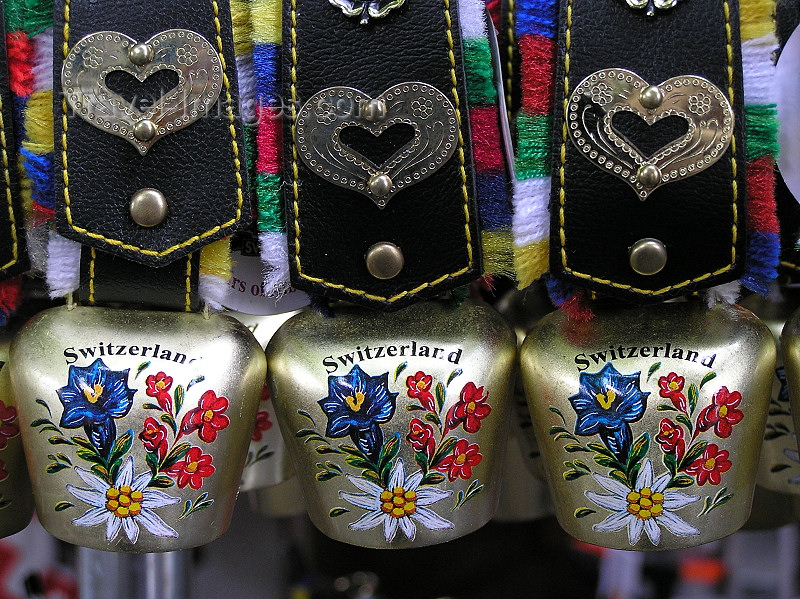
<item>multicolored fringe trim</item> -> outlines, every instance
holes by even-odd
[[[517,117],[516,179],[514,183],[514,261],[520,287],[525,288],[548,271],[549,209],[551,182],[551,138],[558,10],[558,0],[515,0],[515,34],[522,63],[520,78],[522,105]],[[777,46],[773,17],[774,2],[770,0],[739,0],[745,97],[747,177],[747,226],[748,246],[744,274],[739,283],[753,291],[766,294],[768,283],[776,278],[780,250],[774,194],[774,164],[777,153],[777,116],[774,85],[773,53]],[[548,286],[555,304],[582,319],[591,317],[587,307],[581,305],[583,293],[557,282],[549,281]],[[726,284],[708,291],[711,301],[735,301],[738,297],[738,284]]]
[[[45,272],[49,293],[52,298],[64,297],[79,287],[80,245],[55,233],[55,195],[54,176],[56,165],[54,152],[53,97],[53,0],[5,0],[4,9],[7,28],[12,32],[7,35],[10,78],[13,92],[16,96],[15,119],[20,136],[22,165],[27,176],[22,186],[23,199],[26,205],[28,250],[34,271]],[[212,309],[221,309],[220,299],[224,297],[231,274],[230,248],[228,239],[206,246],[201,254],[200,277],[200,297]],[[231,0],[234,19],[234,42],[237,65],[241,73],[243,64],[247,64],[249,49],[249,17],[246,0]],[[242,114],[247,123],[246,109],[243,105]]]
[[[488,24],[483,0],[458,0],[460,26],[462,37],[475,168],[484,260],[484,273],[513,276],[512,251],[512,208],[508,198],[508,184],[501,141],[497,92],[488,37]],[[277,296],[290,287],[282,184],[282,164],[283,160],[281,126],[282,107],[280,102],[281,20],[281,0],[252,0],[251,6],[259,120],[256,189],[258,201],[258,225],[267,294]]]
[[[513,222],[514,246],[514,264],[520,288],[528,286],[547,272],[550,228],[548,207],[551,187],[551,137],[553,122],[553,103],[557,45],[556,41],[558,10],[558,0],[515,0],[514,32],[521,60],[520,84],[521,90],[521,105],[517,117],[517,144],[515,160],[515,180],[513,184],[514,217]]]

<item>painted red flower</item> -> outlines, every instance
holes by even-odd
[[[155,398],[161,408],[165,411],[171,414],[173,409],[172,398],[169,392],[173,382],[173,378],[168,376],[163,372],[159,372],[155,375],[149,375],[146,380],[147,387],[146,394],[150,397]]]
[[[436,412],[435,401],[431,390],[433,386],[433,380],[432,376],[428,375],[419,370],[415,375],[406,377],[407,394],[411,398],[418,399],[423,407],[428,411]]]
[[[0,399],[0,450],[4,449],[7,445],[9,438],[13,438],[19,434],[19,425],[17,421],[17,409],[13,406],[6,406]]]
[[[415,417],[410,423],[409,427],[410,431],[406,438],[409,443],[412,447],[415,453],[424,453],[430,461],[435,452],[436,444],[434,437],[434,430],[432,426],[423,422]]]
[[[263,437],[263,433],[271,429],[273,424],[270,420],[269,412],[265,411],[260,411],[257,415],[254,429],[251,438],[252,441],[256,442],[261,441]]]
[[[686,448],[683,429],[675,425],[670,419],[662,419],[660,426],[660,432],[656,435],[656,439],[660,444],[663,451],[668,454],[674,454],[678,461],[684,456]]]
[[[201,397],[198,407],[191,410],[184,416],[181,426],[181,436],[199,430],[198,436],[203,442],[210,443],[215,442],[218,431],[225,429],[231,423],[225,412],[229,406],[229,401],[223,396],[217,396],[213,390],[208,390]]]
[[[446,473],[451,482],[459,478],[466,480],[472,478],[472,468],[478,465],[482,460],[483,455],[479,453],[480,449],[479,445],[475,444],[470,445],[466,439],[461,439],[457,441],[452,453],[444,458],[434,469]]]
[[[139,434],[139,438],[142,442],[145,449],[148,453],[156,453],[160,463],[164,458],[168,449],[167,428],[160,424],[152,417],[149,417],[145,420],[142,432]]]
[[[671,372],[666,376],[660,377],[658,383],[660,388],[659,393],[661,397],[670,399],[675,407],[682,412],[687,413],[687,403],[686,398],[683,392],[685,381],[684,377],[678,376],[675,372]]]
[[[733,426],[741,421],[744,415],[742,411],[737,409],[743,398],[738,391],[729,392],[728,388],[723,386],[714,396],[711,404],[702,411],[698,418],[697,425],[698,430],[705,431],[713,427],[716,435],[724,439],[731,435]]]
[[[698,485],[702,486],[707,482],[713,485],[718,485],[721,481],[721,474],[731,469],[732,463],[728,460],[729,452],[725,450],[720,450],[716,444],[708,444],[704,450],[702,456],[687,467],[684,471],[696,477]]]
[[[8,478],[9,474],[5,469],[5,464],[1,459],[0,461],[0,481],[2,481]]]
[[[452,430],[462,423],[465,431],[471,433],[475,433],[480,429],[481,421],[489,415],[491,411],[491,406],[486,403],[489,395],[484,395],[484,387],[476,387],[472,382],[468,382],[464,387],[461,392],[459,400],[448,412],[446,420],[446,430]]]
[[[188,484],[193,490],[198,490],[202,487],[203,479],[207,478],[214,474],[215,468],[212,464],[213,459],[211,455],[203,454],[201,448],[197,447],[191,447],[183,459],[166,470],[167,474],[175,479],[179,488],[185,488]]]

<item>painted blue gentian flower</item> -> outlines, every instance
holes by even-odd
[[[575,430],[576,435],[587,436],[599,434],[604,443],[622,463],[626,463],[632,442],[632,432],[629,424],[641,419],[644,413],[649,392],[642,392],[640,388],[640,371],[630,375],[620,374],[611,363],[607,363],[598,373],[580,373],[579,393],[568,398],[577,415]]]
[[[356,364],[347,375],[339,376],[328,376],[329,393],[327,397],[317,402],[328,418],[326,434],[329,438],[341,438],[349,435],[358,448],[374,462],[383,443],[383,435],[380,425],[387,423],[394,416],[397,393],[393,393],[388,390],[388,372],[374,377],[368,375]]]
[[[111,448],[116,439],[116,429],[115,420],[126,416],[130,411],[136,390],[130,389],[127,384],[129,369],[115,371],[108,368],[99,358],[88,367],[70,366],[67,385],[56,391],[64,407],[60,425],[66,428],[76,428],[83,426],[88,438],[104,459],[108,459]]]

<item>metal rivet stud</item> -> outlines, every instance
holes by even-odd
[[[134,125],[133,132],[135,138],[142,142],[147,142],[152,140],[157,135],[157,127],[155,123],[147,118],[143,120],[139,121]]]
[[[375,123],[383,121],[386,117],[387,111],[386,104],[382,100],[372,99],[364,104],[362,107],[361,114],[362,118],[370,122]]]
[[[366,265],[369,272],[373,277],[383,280],[391,279],[397,276],[404,266],[404,257],[402,252],[399,247],[389,242],[381,242],[375,244],[369,248],[365,256]]]
[[[135,65],[140,67],[145,65],[152,61],[153,57],[153,51],[151,47],[144,43],[140,43],[133,46],[129,51],[129,60]]]
[[[393,183],[390,177],[386,174],[378,173],[371,177],[368,184],[371,193],[380,198],[387,196],[390,193]]]
[[[651,238],[644,238],[633,244],[629,250],[629,260],[631,267],[636,273],[647,276],[654,275],[661,271],[667,263],[667,251],[665,246],[661,241]]]
[[[651,189],[656,187],[660,183],[662,174],[660,169],[654,165],[650,164],[645,164],[638,169],[636,177],[639,183],[646,188]]]
[[[639,100],[643,107],[647,109],[654,109],[659,107],[663,101],[663,94],[657,86],[648,86],[642,90],[639,96]]]
[[[168,208],[166,199],[162,193],[155,189],[147,188],[135,193],[130,201],[129,208],[131,216],[136,223],[143,227],[153,227],[162,223],[166,217]]]

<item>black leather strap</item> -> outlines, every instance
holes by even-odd
[[[745,168],[738,2],[734,0],[686,0],[651,17],[642,9],[635,9],[618,0],[561,0],[558,68],[554,126],[554,149],[551,239],[551,270],[555,275],[586,288],[640,302],[658,301],[739,278],[745,258]],[[629,184],[583,157],[582,153],[565,135],[565,99],[587,75],[610,67],[631,70],[652,86],[681,75],[705,77],[731,99],[736,115],[734,133],[735,141],[720,160],[693,176],[661,186],[642,202]],[[652,152],[682,135],[686,125],[680,118],[676,129],[665,120],[651,127],[630,114],[622,134]],[[664,269],[653,275],[636,274],[629,263],[629,248],[643,238],[658,238],[666,247],[668,258]],[[614,127],[624,127],[615,116]]]
[[[297,155],[294,114],[285,120],[284,139],[285,153],[287,225],[293,286],[308,292],[341,298],[387,310],[401,307],[473,280],[480,273],[480,249],[465,86],[457,8],[455,0],[411,0],[382,17],[360,25],[358,17],[348,17],[338,7],[318,0],[284,1],[284,95],[298,110],[314,94],[332,86],[349,86],[375,98],[399,83],[416,81],[431,85],[443,93],[457,109],[460,122],[457,152],[431,176],[398,192],[382,210],[369,197],[334,184],[314,173]],[[385,281],[371,276],[364,261],[368,248],[382,241],[397,245],[405,257],[405,266],[396,277]],[[389,155],[407,143],[393,138],[389,129],[364,152]]]
[[[55,0],[54,79],[55,138],[58,170],[56,174],[57,202],[56,219],[58,232],[66,237],[145,265],[160,266],[182,259],[211,242],[229,236],[250,222],[251,217],[242,126],[234,111],[239,109],[229,4],[227,0],[171,0],[167,2],[152,0]],[[203,118],[156,141],[143,157],[131,142],[101,130],[69,111],[62,95],[61,73],[66,51],[87,35],[101,31],[117,31],[141,43],[168,29],[186,29],[202,35],[218,52],[222,60],[224,78],[219,100]],[[159,225],[148,229],[135,224],[129,213],[129,203],[135,192],[147,188],[157,189],[166,197],[169,209],[166,219]],[[110,73],[105,82],[127,100],[150,93],[157,99],[162,88],[170,89],[172,84],[163,69],[140,84],[131,76]],[[112,87],[110,77],[117,78]]]
[[[12,118],[12,102],[7,65],[4,22],[0,18],[0,282],[28,270],[28,264],[24,233],[24,217],[20,203],[17,168],[17,151]],[[0,15],[3,15],[3,2],[0,0]]]
[[[83,245],[81,256],[81,283],[78,296],[80,301],[89,305],[121,303],[134,303],[141,307],[181,311],[195,311],[199,309],[198,285],[199,279],[199,252],[174,261],[163,267],[156,269]]]

